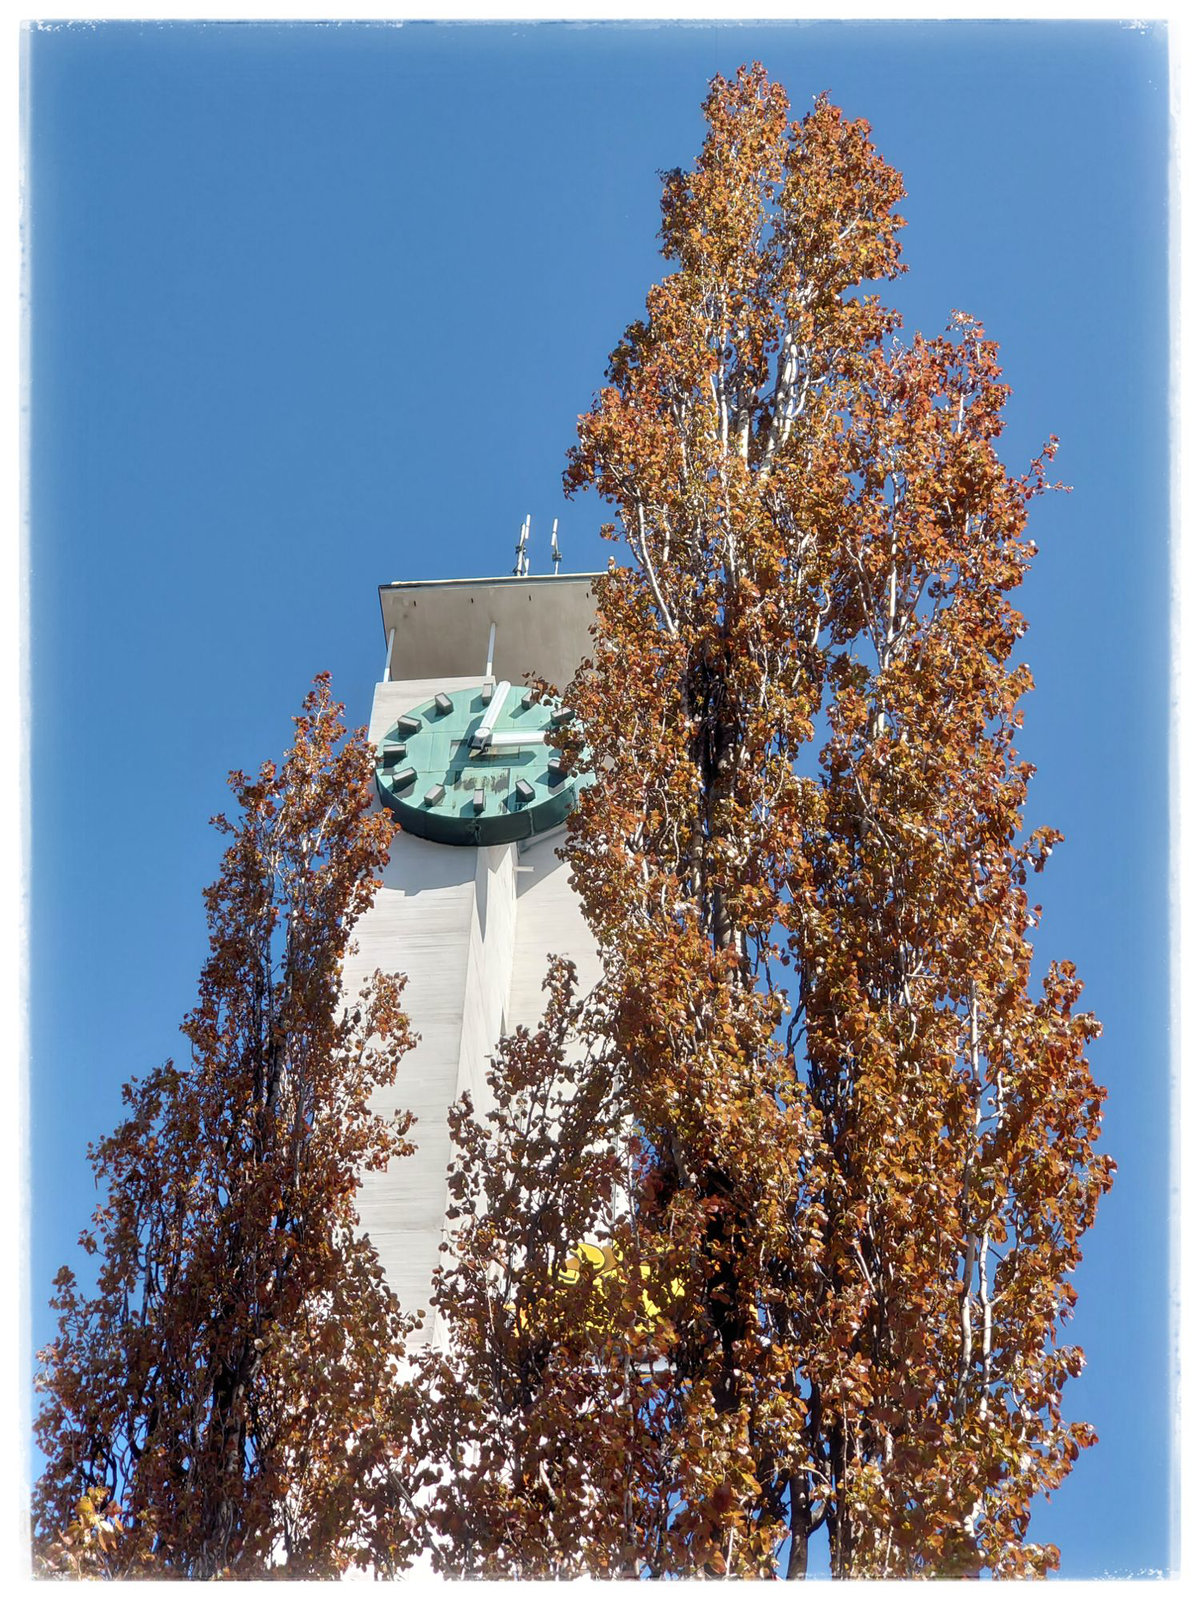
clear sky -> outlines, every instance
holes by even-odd
[[[911,329],[939,332],[953,308],[972,312],[998,340],[1013,393],[1004,453],[1020,469],[1053,431],[1063,439],[1056,470],[1075,490],[1036,505],[1032,532],[1042,551],[1018,600],[1032,624],[1023,645],[1035,676],[1021,749],[1038,767],[1027,816],[1067,834],[1043,878],[1039,960],[1074,959],[1105,1030],[1091,1061],[1109,1091],[1105,1143],[1120,1169],[1080,1268],[1073,1329],[1089,1360],[1066,1405],[1102,1435],[1052,1502],[1036,1509],[1031,1535],[1061,1544],[1063,1577],[1149,1574],[1172,1561],[1168,925],[1168,124],[1166,31],[1106,23],[848,23],[740,26],[690,25],[81,24],[32,33],[27,127],[31,217],[31,460],[32,883],[30,1017],[33,1345],[50,1336],[49,1286],[95,1202],[84,1148],[120,1118],[119,1084],[175,1052],[207,943],[199,891],[216,873],[220,842],[205,820],[225,804],[224,773],[282,753],[307,683],[326,667],[355,722],[365,722],[384,651],[376,591],[380,581],[505,573],[523,516],[533,513],[532,570],[547,572],[554,515],[569,571],[605,565],[599,503],[561,501],[562,461],[613,345],[666,265],[656,253],[658,169],[689,164],[699,149],[706,80],[760,58],[802,113],[819,91],[872,124],[881,153],[906,176],[905,278],[890,291]]]

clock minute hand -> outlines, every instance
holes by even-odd
[[[490,704],[479,725],[471,737],[472,747],[477,750],[484,749],[492,742],[493,730],[503,708],[506,699],[511,690],[511,684],[507,681],[501,681],[496,687]]]

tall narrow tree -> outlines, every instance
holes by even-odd
[[[1080,987],[1068,963],[1053,967],[1034,998],[1027,884],[1059,836],[1022,826],[1030,770],[1013,745],[1029,671],[1010,660],[1024,623],[1007,599],[1034,552],[1023,530],[1053,447],[1016,478],[997,454],[1004,395],[994,348],[969,318],[956,316],[946,338],[899,343],[899,321],[866,286],[897,274],[900,182],[856,123],[822,98],[800,123],[758,67],[711,85],[704,149],[693,171],[668,174],[663,195],[663,253],[677,262],[619,345],[566,473],[570,489],[593,485],[616,507],[634,562],[602,581],[594,655],[570,691],[601,779],[583,797],[568,843],[577,888],[604,959],[603,982],[569,1029],[560,988],[542,1030],[501,1052],[491,1129],[463,1132],[464,1192],[475,1196],[441,1300],[457,1342],[440,1373],[481,1425],[475,1446],[441,1439],[449,1477],[438,1524],[448,1570],[503,1573],[805,1574],[809,1539],[824,1526],[835,1577],[1044,1573],[1058,1553],[1025,1542],[1031,1497],[1058,1484],[1091,1430],[1062,1421],[1061,1390],[1083,1357],[1056,1339],[1073,1297],[1067,1280],[1111,1167],[1096,1151],[1101,1101],[1083,1054],[1098,1025],[1074,1010]],[[573,1269],[584,1229],[612,1249],[610,1270]]]
[[[296,721],[296,741],[282,765],[229,779],[241,816],[214,820],[230,838],[218,881],[205,893],[211,941],[196,1007],[182,1024],[191,1055],[125,1087],[128,1119],[90,1153],[103,1199],[82,1245],[99,1260],[95,1293],[83,1294],[67,1268],[57,1278],[58,1337],[43,1353],[38,1441],[47,1461],[34,1500],[34,1550],[42,1570],[113,1576],[328,1576],[355,1565],[394,1568],[409,1535],[404,1399],[395,1361],[407,1329],[369,1242],[355,1232],[357,1175],[406,1153],[405,1122],[385,1123],[369,1109],[371,1090],[392,1080],[410,1041],[397,979],[376,974],[351,1010],[339,985],[352,926],[369,902],[393,832],[388,815],[372,805],[372,752],[361,732],[345,739],[340,712],[322,675]]]

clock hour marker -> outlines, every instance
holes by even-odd
[[[444,785],[439,784],[430,788],[424,795],[424,805],[431,806],[438,804],[444,798],[446,790]]]
[[[528,782],[523,779],[519,779],[515,786],[515,792],[518,799],[521,803],[526,803],[533,799],[535,792],[532,786]]]

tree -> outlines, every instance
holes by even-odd
[[[1112,1167],[1097,1151],[1102,1099],[1083,1054],[1098,1031],[1069,962],[1053,965],[1033,994],[1028,886],[1060,835],[1022,823],[1031,769],[1014,747],[1030,672],[1010,658],[1025,625],[1008,598],[1035,552],[1024,527],[1055,446],[1014,477],[997,453],[1005,395],[995,349],[976,322],[956,313],[945,337],[899,341],[900,319],[868,288],[898,274],[901,179],[827,98],[795,124],[782,91],[757,66],[710,86],[705,145],[693,170],[664,178],[662,253],[677,263],[618,346],[565,474],[570,491],[593,485],[616,509],[634,561],[601,581],[594,654],[568,691],[601,779],[582,796],[566,848],[605,973],[585,1005],[557,973],[543,1030],[505,1042],[492,1075],[496,1106],[484,1123],[460,1116],[462,1223],[437,1298],[453,1339],[429,1379],[453,1403],[425,1436],[446,1477],[431,1520],[443,1569],[462,1575],[805,1575],[809,1540],[824,1527],[834,1576],[1035,1575],[1057,1565],[1055,1549],[1025,1543],[1031,1499],[1059,1484],[1092,1430],[1062,1419],[1061,1392],[1084,1358],[1057,1338],[1074,1298],[1068,1280]],[[613,1271],[579,1265],[585,1239],[610,1248]]]
[[[373,805],[373,753],[361,731],[347,738],[324,674],[307,697],[283,766],[229,777],[240,817],[213,819],[229,840],[218,881],[205,892],[211,946],[195,1007],[183,1024],[191,1061],[167,1064],[124,1087],[128,1117],[89,1153],[104,1197],[81,1243],[99,1261],[95,1294],[84,1294],[66,1267],[57,1278],[58,1338],[43,1352],[37,1437],[47,1463],[34,1496],[34,1553],[42,1570],[114,1576],[328,1576],[350,1565],[393,1569],[409,1534],[405,1398],[396,1363],[411,1322],[401,1316],[369,1242],[355,1232],[358,1173],[408,1153],[406,1120],[386,1122],[369,1109],[372,1089],[391,1082],[411,1040],[401,1006],[401,980],[376,973],[350,1009],[339,984],[353,924],[369,903],[393,833],[389,815]]]

